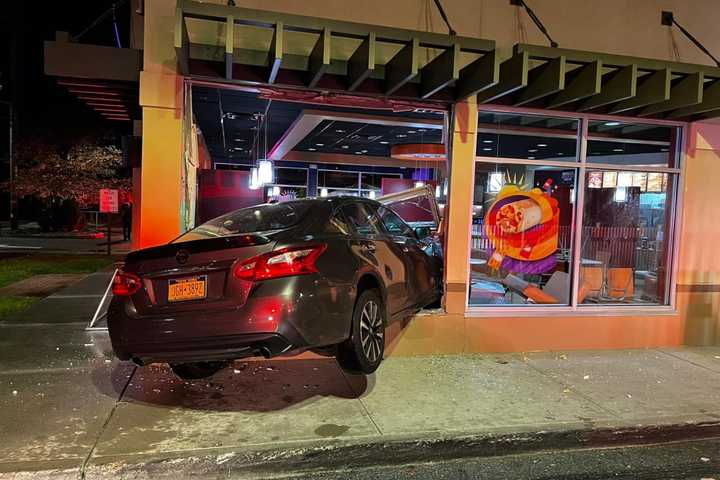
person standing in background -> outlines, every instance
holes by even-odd
[[[132,210],[132,203],[124,203],[121,208],[121,217],[123,229],[123,241],[131,241]]]

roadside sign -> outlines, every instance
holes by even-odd
[[[101,213],[118,213],[118,205],[119,191],[116,189],[100,189],[100,199],[99,204]]]

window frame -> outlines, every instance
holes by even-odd
[[[688,123],[668,120],[639,118],[597,114],[582,114],[575,112],[562,112],[537,109],[487,105],[478,106],[478,112],[502,113],[520,115],[570,118],[578,120],[576,162],[482,156],[476,149],[472,178],[474,183],[476,163],[497,163],[548,166],[554,166],[568,169],[573,168],[576,172],[574,210],[571,223],[573,233],[570,305],[509,305],[505,306],[473,305],[469,303],[469,294],[465,296],[466,317],[539,317],[551,315],[556,316],[630,316],[677,315],[677,282],[679,259],[679,245],[682,221],[683,193],[684,188]],[[578,304],[577,293],[579,288],[582,251],[582,236],[586,178],[588,170],[633,171],[667,173],[674,183],[672,197],[668,199],[671,219],[668,227],[668,237],[672,243],[667,248],[669,268],[667,272],[668,303],[664,305]],[[587,162],[588,126],[591,121],[618,121],[626,123],[661,125],[677,127],[675,140],[674,167],[658,167],[611,165]],[[468,267],[467,285],[471,280],[471,272]],[[472,217],[472,203],[468,213]],[[472,227],[468,233],[472,237]]]
[[[359,198],[368,198],[364,195],[368,194],[372,191],[379,191],[371,188],[362,188],[362,174],[370,174],[381,175],[390,177],[403,178],[402,173],[390,173],[368,172],[360,170],[347,169],[349,170],[339,169],[317,168],[318,176],[317,189],[326,188],[330,191],[336,191],[347,192],[356,196]],[[330,187],[325,185],[321,185],[320,180],[320,172],[339,172],[351,174],[355,174],[357,178],[357,182],[355,187]]]

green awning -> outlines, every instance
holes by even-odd
[[[492,40],[408,30],[183,0],[179,0],[176,15],[175,45],[181,72],[185,75],[208,80],[307,88],[339,93],[352,92],[453,103],[476,94],[478,102],[570,111],[688,120],[720,116],[720,68],[710,66],[523,44],[516,44],[509,59],[501,59]]]

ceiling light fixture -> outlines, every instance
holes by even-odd
[[[267,159],[263,159],[258,162],[258,177],[260,184],[274,183],[274,179],[273,162]]]
[[[488,143],[493,143],[493,140],[483,140],[483,143],[490,144]]]
[[[605,122],[604,125],[610,127],[617,126],[621,125],[621,122],[615,121],[607,121],[609,122]]]
[[[547,147],[548,145],[544,143],[540,143],[536,145],[539,147]]]
[[[258,168],[254,167],[250,169],[249,185],[249,189],[253,190],[257,190],[261,186],[258,179]]]

